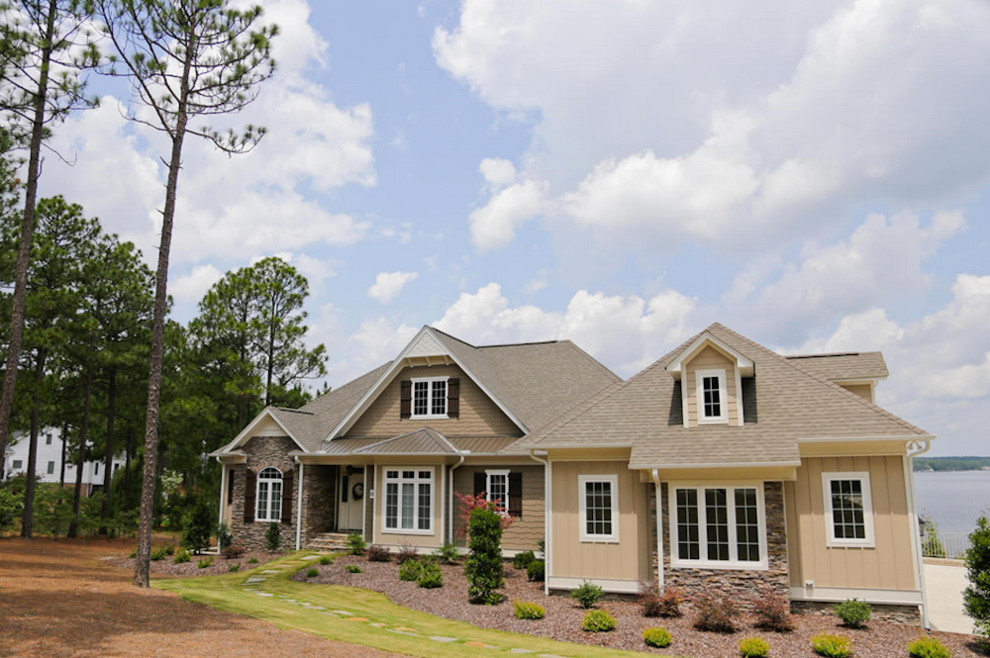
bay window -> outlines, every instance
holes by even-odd
[[[735,486],[672,486],[670,525],[672,552],[671,558],[673,566],[716,568],[754,569],[767,569],[765,515],[762,486],[758,485]]]

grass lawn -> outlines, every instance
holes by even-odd
[[[380,593],[344,586],[309,585],[289,580],[289,575],[311,563],[303,558],[314,554],[302,551],[250,571],[215,577],[153,581],[153,586],[177,593],[187,600],[206,604],[215,608],[272,622],[281,628],[301,630],[335,640],[368,646],[387,651],[423,657],[508,653],[513,649],[527,649],[534,655],[544,654],[590,658],[641,655],[636,653],[550,640],[545,638],[480,628],[463,622],[453,621],[395,605]]]

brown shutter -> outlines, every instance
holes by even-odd
[[[522,514],[522,474],[518,472],[510,472],[508,478],[508,511],[511,516],[521,518]]]
[[[341,502],[346,503],[348,502],[349,478],[349,475],[343,475],[341,479]]]
[[[481,472],[476,472],[474,475],[474,495],[477,496],[485,492],[486,486],[486,475],[483,471]]]
[[[411,380],[404,380],[400,382],[400,419],[411,418],[412,385]]]
[[[245,473],[244,521],[246,523],[253,523],[255,519],[256,491],[256,473],[248,468]]]
[[[459,378],[450,378],[447,385],[448,395],[447,414],[449,418],[459,418]]]
[[[291,523],[292,509],[293,481],[293,470],[289,470],[283,477],[283,482],[281,506],[281,522],[285,524]]]
[[[228,476],[227,504],[229,507],[233,502],[235,479],[235,472],[233,469],[229,469],[227,474]]]

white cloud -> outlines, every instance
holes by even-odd
[[[383,303],[389,303],[400,294],[403,288],[410,282],[418,278],[418,272],[411,272],[397,271],[395,272],[382,272],[377,274],[375,283],[370,287],[367,292],[369,296]]]
[[[193,267],[188,273],[174,278],[168,285],[168,292],[179,302],[198,302],[212,286],[222,278],[223,274],[213,265],[208,264]]]
[[[809,339],[798,349],[796,353],[829,353],[851,351],[871,351],[881,350],[902,338],[905,332],[899,325],[888,318],[884,308],[874,308],[861,312],[843,317],[834,333],[826,339]]]
[[[472,241],[482,251],[502,247],[511,242],[517,228],[526,221],[538,215],[544,207],[545,185],[534,181],[525,181],[504,188],[495,193],[485,205],[473,211],[469,218]]]

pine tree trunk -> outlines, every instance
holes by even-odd
[[[49,73],[56,14],[56,0],[49,0],[48,15],[46,19],[46,35],[42,49],[37,91],[34,101],[32,126],[24,211],[22,220],[20,241],[15,269],[15,281],[11,312],[9,342],[0,403],[0,473],[3,469],[19,361],[23,335],[29,259],[35,226],[35,211],[40,170],[40,151],[44,132],[45,104],[49,80]]]
[[[133,451],[133,428],[128,421],[128,428],[126,442],[125,467],[124,478],[124,490],[123,509],[129,512],[131,508],[131,462]]]
[[[21,536],[25,538],[31,538],[33,533],[34,503],[36,484],[37,441],[40,428],[40,414],[41,398],[40,391],[36,390],[32,402],[32,408],[30,421],[29,444],[26,484],[24,495],[24,509],[22,520]],[[47,352],[43,349],[39,349],[36,362],[34,376],[36,388],[40,389],[41,381],[44,375],[44,366]]]
[[[60,488],[64,488],[65,484],[65,480],[67,444],[68,424],[67,422],[63,422],[62,430],[60,436],[61,441],[60,480]]]
[[[117,373],[115,368],[111,368],[109,372],[108,390],[107,420],[104,483],[104,495],[101,507],[101,525],[99,529],[99,534],[103,535],[107,534],[107,524],[110,514],[110,488],[113,472],[112,464],[113,456],[113,445],[116,404],[116,379]]]
[[[83,471],[86,459],[86,448],[88,435],[92,381],[91,373],[87,368],[84,391],[83,416],[80,431],[80,444],[77,459],[77,468],[73,504],[73,518],[69,526],[67,536],[71,538],[76,537],[77,533],[82,485]]]

